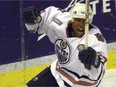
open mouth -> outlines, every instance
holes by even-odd
[[[84,32],[84,30],[79,29],[78,32]]]
[[[83,33],[84,31],[84,29],[80,28],[81,29],[77,29],[77,32]]]
[[[77,31],[77,35],[80,36],[80,37],[84,35],[84,29],[78,29]]]

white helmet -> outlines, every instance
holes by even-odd
[[[69,13],[70,12],[72,16],[72,20],[73,22],[74,18],[81,18],[85,19],[85,11],[86,13],[85,6],[87,6],[83,3],[77,3],[70,9]],[[91,23],[93,19],[93,13],[91,7],[89,5],[89,23]]]

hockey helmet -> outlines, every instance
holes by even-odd
[[[74,19],[75,18],[80,18],[85,19],[86,18],[85,15],[86,10],[85,7],[86,5],[83,3],[77,3],[68,11],[71,13],[72,17],[72,22]],[[93,13],[91,7],[89,5],[89,23],[91,23],[93,19]]]

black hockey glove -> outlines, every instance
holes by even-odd
[[[89,47],[87,49],[80,51],[78,56],[79,56],[80,61],[86,66],[84,67],[90,67],[87,69],[91,69],[91,65],[97,68],[99,67],[100,63],[100,58],[96,56],[96,52],[93,48]]]
[[[25,8],[24,7],[22,14],[24,22],[28,24],[34,24],[41,21],[40,11],[35,7],[33,6]]]

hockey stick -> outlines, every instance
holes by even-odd
[[[71,8],[77,3],[79,3],[85,0],[71,0],[71,1],[68,6],[64,9],[63,10],[67,11]]]
[[[89,48],[88,47],[88,36],[89,24],[89,0],[86,0],[85,13],[86,11],[85,16],[85,49]],[[85,68],[89,69],[90,70],[91,69],[91,65],[89,65],[85,64]]]
[[[86,11],[85,16],[85,49],[89,48],[88,47],[88,34],[89,22],[89,0],[86,0],[85,13]]]

